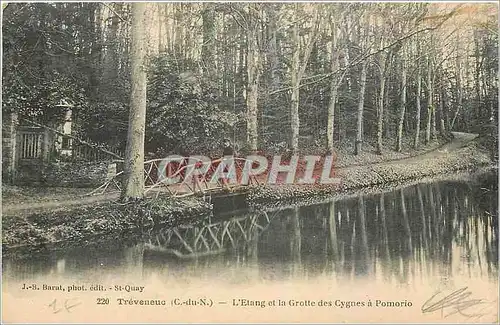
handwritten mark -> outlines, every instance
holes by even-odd
[[[60,307],[59,309],[60,304],[57,303],[57,299],[54,299],[48,306],[48,307],[52,307],[52,310],[54,314],[58,313],[64,310],[66,310],[66,312],[71,313],[71,309],[81,304],[81,302],[72,302],[76,299],[66,299],[64,302],[63,307],[65,308]]]
[[[442,296],[442,292],[438,292],[428,299],[421,307],[422,313],[431,313],[437,311],[441,311],[442,317],[447,317],[458,313],[459,314],[467,318],[479,318],[488,314],[489,313],[485,312],[486,307],[478,310],[470,307],[488,303],[488,302],[482,299],[467,299],[472,295],[472,291],[467,291],[468,287],[464,287],[455,291],[448,295],[440,299],[436,298],[438,295]],[[446,310],[447,314],[444,314]]]

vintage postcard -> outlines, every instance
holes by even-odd
[[[2,2],[2,323],[38,323],[499,323],[498,242],[498,4],[494,2],[216,2]]]

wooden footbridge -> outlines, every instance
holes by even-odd
[[[144,167],[145,195],[150,196],[166,195],[174,197],[183,197],[195,195],[210,195],[216,193],[226,193],[237,192],[246,186],[258,185],[260,181],[254,176],[249,176],[247,180],[242,182],[244,167],[248,164],[255,163],[244,158],[236,157],[229,158],[234,169],[230,170],[236,173],[233,183],[223,178],[218,178],[219,173],[217,169],[224,159],[228,158],[222,158],[210,161],[204,161],[191,157],[187,157],[177,162],[173,162],[165,163],[165,159],[156,159],[145,161]],[[124,172],[120,171],[89,194],[92,195],[116,192],[120,192],[122,188],[122,180]],[[230,172],[225,169],[224,173]],[[203,168],[207,171],[202,172]],[[171,181],[175,179],[175,183]]]
[[[157,234],[149,238],[145,245],[145,249],[150,251],[168,254],[183,259],[195,258],[223,253],[229,250],[235,250],[253,241],[257,240],[261,233],[265,231],[269,225],[273,216],[265,212],[259,212],[244,216],[213,222],[207,222],[202,225],[191,225],[173,228],[164,229]]]

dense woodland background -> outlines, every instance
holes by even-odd
[[[409,150],[449,135],[451,130],[480,133],[493,150],[497,151],[498,71],[498,8],[495,4],[379,3],[147,3],[147,22],[142,27],[147,39],[147,88],[146,152],[158,155],[174,152],[200,154],[219,150],[222,138],[228,137],[240,145],[241,150],[287,150],[306,152],[323,152],[344,149],[356,154],[368,149],[378,152]],[[3,6],[3,112],[12,111],[49,125],[64,117],[60,102],[72,105],[77,136],[120,150],[125,149],[130,100],[131,20],[131,3],[11,3]]]

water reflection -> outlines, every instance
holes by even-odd
[[[49,274],[79,274],[86,269],[98,273],[115,272],[140,274],[143,278],[160,273],[177,280],[193,277],[210,279],[215,277],[233,281],[269,281],[296,278],[309,278],[325,275],[341,281],[345,279],[372,278],[388,283],[414,283],[434,277],[445,281],[457,275],[473,278],[488,278],[495,280],[498,274],[497,192],[495,182],[487,187],[458,182],[440,182],[429,184],[421,184],[377,195],[366,195],[315,205],[290,208],[274,211],[257,211],[196,226],[189,226],[159,230],[139,243],[118,249],[82,249],[28,261],[4,260],[4,275],[10,278],[22,279]]]

